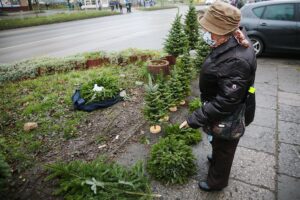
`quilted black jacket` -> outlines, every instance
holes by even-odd
[[[245,101],[250,86],[254,83],[256,67],[256,57],[252,45],[250,47],[246,48],[238,44],[235,38],[231,37],[227,42],[213,49],[206,59],[201,69],[199,85],[201,96],[201,101],[206,103],[200,108],[193,112],[187,119],[188,125],[193,128],[197,128],[209,125],[222,120],[238,111],[238,110]]]

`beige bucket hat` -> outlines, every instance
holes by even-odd
[[[218,35],[225,35],[233,31],[238,28],[241,17],[241,13],[239,9],[227,3],[221,1],[217,1],[211,5],[205,13],[203,17],[199,16],[198,20],[201,26],[208,31]]]

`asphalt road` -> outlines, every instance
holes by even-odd
[[[8,63],[34,57],[45,56],[65,56],[87,51],[101,50],[114,51],[129,48],[154,49],[162,49],[164,40],[167,35],[178,9],[168,9],[164,10],[145,12],[137,11],[130,14],[98,18],[40,26],[3,31],[0,32],[0,63]],[[185,13],[187,10],[187,6],[180,6],[180,13]]]

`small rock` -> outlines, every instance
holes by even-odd
[[[140,81],[137,81],[134,83],[138,86],[142,86],[144,83]]]
[[[104,145],[102,145],[98,146],[98,149],[101,149],[107,146],[106,144]]]
[[[38,126],[39,125],[35,122],[28,122],[24,124],[24,131],[28,132],[32,130],[37,128]]]
[[[119,95],[122,97],[126,97],[127,95],[125,90],[124,90],[122,91],[121,91]]]

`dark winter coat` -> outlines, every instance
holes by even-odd
[[[246,48],[238,44],[235,38],[231,37],[227,42],[212,50],[212,51],[205,60],[201,70],[199,83],[201,95],[201,101],[205,102],[203,106],[192,113],[187,120],[189,126],[193,128],[205,127],[225,119],[237,112],[241,109],[241,106],[244,102],[250,86],[254,83],[256,67],[256,57],[252,45],[250,47]]]

